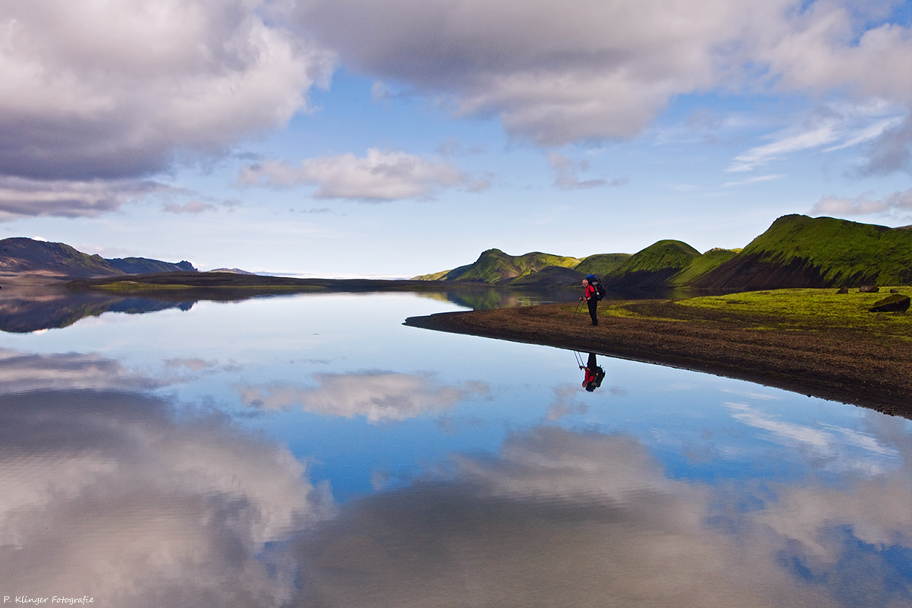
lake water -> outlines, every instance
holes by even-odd
[[[414,294],[288,296],[229,303],[205,302],[143,314],[105,313],[56,330],[0,334],[0,591],[6,603],[93,601],[92,606],[147,607],[651,606],[711,607],[856,606],[912,606],[912,423],[907,420],[735,380],[598,356],[605,378],[593,393],[581,387],[587,354],[404,327],[405,317],[462,309],[450,301]]]

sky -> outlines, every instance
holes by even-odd
[[[0,14],[0,238],[24,236],[60,242],[107,257],[141,256],[175,262],[186,259],[202,270],[226,268],[296,276],[394,278],[434,272],[473,262],[484,249],[495,247],[516,256],[533,250],[576,257],[613,252],[634,253],[661,239],[679,239],[700,250],[744,247],[781,215],[796,213],[892,226],[912,225],[912,2],[904,0],[240,0],[3,0]]]

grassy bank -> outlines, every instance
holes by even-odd
[[[747,325],[757,323],[752,329],[784,330],[797,329],[820,331],[833,328],[846,329],[905,339],[912,339],[912,312],[900,313],[872,313],[867,310],[893,292],[912,297],[912,287],[881,288],[878,293],[864,293],[854,289],[845,294],[839,294],[833,289],[788,289],[739,293],[720,296],[707,296],[674,301],[641,301],[607,303],[602,313],[614,317],[635,316],[650,318],[657,314],[668,315],[675,319],[695,321],[706,320],[739,322]]]

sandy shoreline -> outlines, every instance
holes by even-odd
[[[676,367],[750,381],[807,395],[866,407],[888,414],[912,418],[912,341],[879,337],[849,328],[761,330],[746,320],[736,321],[715,315],[710,311],[688,311],[694,318],[674,318],[657,303],[654,318],[602,317],[598,327],[590,327],[588,315],[576,313],[572,305],[548,305],[467,312],[445,313],[406,319],[405,324],[414,327],[550,346]]]

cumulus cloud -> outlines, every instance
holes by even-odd
[[[873,16],[853,11],[862,3],[852,2],[817,2],[808,4],[806,10],[793,10],[801,5],[795,1],[779,5],[786,10],[781,17],[783,23],[778,32],[768,29],[766,33],[777,35],[766,40],[758,49],[757,56],[768,64],[772,74],[778,75],[782,81],[777,86],[783,89],[825,91],[841,87],[849,87],[862,97],[886,99],[912,105],[912,28],[888,22],[867,28],[868,19]],[[886,15],[879,15],[879,21]]]
[[[841,216],[848,215],[864,215],[895,211],[907,212],[912,211],[912,189],[900,192],[898,191],[879,199],[864,194],[854,198],[843,198],[835,196],[827,196],[820,199],[811,210],[812,214],[825,214]]]
[[[724,0],[647,0],[611,2],[580,0],[571,3],[456,0],[304,0],[295,8],[298,26],[338,51],[344,63],[385,81],[396,82],[422,93],[442,94],[449,99],[456,115],[496,115],[512,137],[545,145],[560,145],[575,141],[624,138],[639,134],[675,95],[721,89],[738,93],[770,90],[820,93],[846,89],[860,99],[884,99],[908,107],[912,104],[912,38],[909,27],[883,22],[888,14],[860,13],[858,3],[781,0],[759,3],[735,3]]]
[[[403,420],[431,412],[440,412],[473,395],[486,394],[487,387],[478,383],[468,383],[463,387],[440,385],[429,375],[386,372],[363,372],[350,374],[313,374],[317,387],[304,387],[288,384],[264,386],[238,386],[242,402],[249,406],[265,409],[287,409],[296,405],[309,412],[349,418],[362,415],[372,423]]]
[[[132,2],[98,3],[85,0],[17,0],[0,5],[0,122],[0,170],[4,175],[43,180],[121,179],[145,175],[167,168],[178,150],[215,154],[241,137],[280,125],[306,106],[306,92],[316,84],[325,83],[335,62],[332,56],[275,24],[267,15],[271,3],[260,0],[137,0]]]
[[[283,163],[272,161],[246,166],[242,170],[238,180],[239,185],[257,185],[277,187],[287,187],[304,184],[317,186],[314,196],[318,198],[340,198],[382,201],[429,196],[441,187],[455,187],[466,181],[461,173],[447,163],[434,160],[427,160],[399,151],[384,151],[370,148],[365,157],[357,157],[353,154],[306,160],[297,168]]]
[[[732,37],[732,24],[740,24],[739,12],[728,2],[653,1],[630,4],[583,0],[570,5],[548,2],[433,0],[427,2],[364,0],[318,1],[300,2],[297,16],[302,27],[339,52],[344,63],[387,80],[400,82],[426,92],[451,94],[457,115],[497,114],[512,136],[551,146],[577,140],[632,136],[640,131],[665,104],[671,95],[713,85],[715,74],[713,47]]]
[[[142,199],[154,194],[165,192],[169,188],[153,182],[137,180],[94,180],[84,181],[62,180],[39,180],[14,177],[0,177],[0,221],[9,221],[25,217],[93,217],[115,210],[128,201]]]
[[[37,597],[87,595],[106,606],[284,606],[294,594],[294,566],[280,548],[297,531],[329,515],[330,501],[306,480],[306,469],[285,449],[232,427],[224,418],[213,416],[175,415],[164,402],[134,394],[98,391],[42,391],[0,397],[0,480],[5,490],[0,498],[0,580],[18,595]]]

